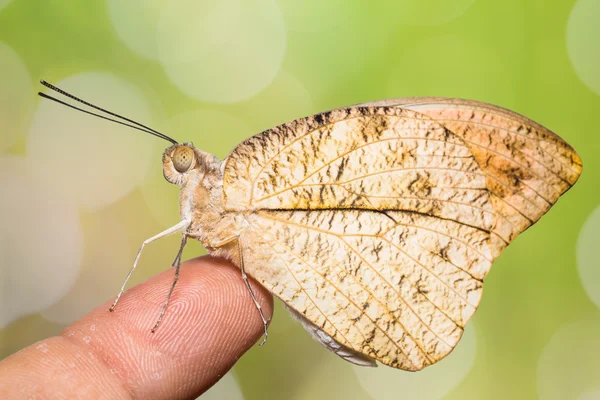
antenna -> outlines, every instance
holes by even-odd
[[[103,112],[114,117],[121,119],[121,121],[96,113],[86,110],[53,97],[41,92],[37,92],[39,96],[53,101],[73,109],[110,121],[153,135],[168,141],[174,144],[179,144],[175,140],[147,126],[95,105],[81,99],[41,79],[40,83],[54,91],[59,93],[69,98],[92,108]],[[124,121],[130,122],[128,123],[122,121]]]

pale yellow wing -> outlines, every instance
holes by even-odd
[[[534,223],[558,200],[559,196],[574,185],[582,171],[582,162],[574,149],[561,138],[546,128],[524,116],[503,108],[480,102],[468,100],[430,97],[414,97],[385,100],[366,104],[363,106],[392,106],[410,109],[429,116],[460,137],[470,149],[486,176],[494,207],[502,217],[493,231],[508,241],[513,240],[516,236]]]
[[[452,221],[404,211],[370,212],[362,210],[324,210],[303,212],[285,211],[260,211],[247,217],[250,228],[241,238],[244,248],[244,264],[247,270],[267,288],[340,344],[390,366],[407,370],[419,370],[443,358],[455,347],[463,332],[463,328],[479,304],[483,278],[490,267],[492,256],[487,232]]]
[[[269,290],[343,346],[392,366],[409,370],[418,370],[441,359],[453,349],[461,335],[465,324],[479,304],[483,279],[495,258],[510,240],[495,232],[500,220],[506,218],[499,213],[488,186],[488,179],[470,148],[461,138],[428,117],[416,112],[393,107],[352,107],[293,121],[253,137],[238,146],[225,163],[223,187],[227,210],[239,213],[248,226],[241,236],[245,269]]]

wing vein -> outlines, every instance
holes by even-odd
[[[292,222],[288,220],[282,219],[269,214],[260,214],[266,217],[283,223],[288,224],[294,225],[299,227],[316,231],[329,235],[333,236],[345,242],[342,237],[362,237],[366,236],[377,237],[390,242],[381,235],[350,234],[339,235],[327,230],[321,229],[314,227]],[[427,295],[423,293],[418,292],[424,297],[458,327],[462,328],[462,326],[431,301]],[[451,263],[452,265],[456,266],[458,270],[465,272],[471,276],[469,272]],[[409,284],[414,288],[417,289],[412,281],[409,280]],[[388,281],[383,278],[386,282],[391,285]],[[398,294],[402,300],[402,295]],[[473,279],[480,280],[473,277]]]
[[[290,273],[298,285],[298,287],[302,290],[318,312],[323,316],[325,320],[331,324],[335,328],[337,333],[338,333],[343,337],[347,344],[351,344],[351,343],[336,326],[333,322],[328,319],[326,314],[323,311],[317,304],[315,300],[310,296],[306,290],[283,257],[282,258],[281,253],[274,248],[269,241],[267,241],[264,235],[259,232],[255,229],[253,229],[254,232],[265,240],[265,242],[279,257],[285,266],[286,270]],[[295,254],[289,251],[287,252],[291,254],[302,262],[306,265],[308,265],[305,261],[300,258]],[[276,242],[280,244],[285,250],[285,246],[281,242],[275,238],[271,238]],[[366,339],[363,334],[364,343]],[[252,226],[251,224],[248,225]]]
[[[538,143],[545,143],[551,145],[558,145],[555,143],[551,143],[550,141],[534,136],[535,135],[529,136],[525,135],[517,131],[511,130],[497,126],[492,125],[477,121],[469,121],[449,119],[437,119],[433,119],[441,123],[450,122],[460,122],[464,123],[477,125],[484,126],[496,129],[501,130],[510,134],[514,134],[530,140],[538,141]],[[579,175],[579,172],[573,170],[571,166],[562,162],[555,153],[550,152],[544,148],[544,152],[547,154],[561,165],[569,170],[574,174]],[[539,159],[533,158],[532,159],[538,162],[545,167],[549,169],[546,165],[542,164]]]
[[[513,194],[518,195],[535,206],[539,208],[539,206],[537,206],[530,200],[521,194],[516,191],[510,186],[496,177],[490,174],[488,177],[496,181],[508,189],[512,191]],[[539,197],[544,201],[550,205],[552,205],[555,203],[550,201],[543,196],[533,188],[524,181],[519,179],[519,182],[531,190]],[[544,181],[549,187],[556,190],[553,186]],[[559,195],[560,197],[560,192]]]
[[[351,234],[339,235],[333,232],[311,226],[305,225],[276,217],[267,213],[262,214],[262,216],[287,224],[288,224],[334,236],[341,240],[345,237],[355,236],[362,237],[378,237],[386,241],[408,256],[415,262],[431,273],[433,275],[452,290],[445,281],[444,281],[438,276],[424,267],[420,262],[416,260],[402,249],[395,245],[388,239],[384,235],[396,227],[393,227],[382,235]],[[444,234],[434,230],[426,229],[455,240],[463,244],[489,261],[486,257],[470,245],[452,236]],[[396,224],[417,229],[422,228],[418,226],[396,222]],[[466,272],[469,276],[473,276],[469,272],[460,267],[456,267],[461,271]],[[468,304],[472,306],[467,300],[463,298],[457,293],[456,294]],[[480,281],[482,281],[474,277],[472,278]],[[451,319],[455,323],[457,322]]]
[[[428,272],[452,292],[460,299],[462,300],[468,305],[474,308],[477,308],[477,306],[472,304],[460,294],[446,282],[440,277],[432,271],[427,268],[424,264],[417,260],[413,257],[407,252],[403,249],[392,242],[392,241],[385,237],[381,238],[386,241],[403,253],[415,263]]]
[[[365,313],[361,311],[361,308],[347,295],[342,291],[332,282],[319,272],[309,263],[305,261],[302,257],[291,250],[286,248],[287,252],[305,265],[327,282],[339,293],[347,299],[360,313],[368,318],[378,330],[382,332],[389,340],[393,344],[398,348],[398,349],[415,368],[416,366],[396,341],[390,337],[386,331]],[[320,310],[312,298],[310,299],[318,310],[323,314],[322,310]],[[282,243],[276,238],[272,237],[272,239],[284,247]],[[399,321],[398,321],[406,333],[413,338],[410,334]],[[299,281],[297,281],[302,288],[306,295],[310,297]],[[419,347],[419,348],[427,358],[427,354]],[[365,337],[363,343],[368,343]],[[378,353],[370,346],[376,355]],[[335,327],[335,325],[330,320],[329,322]],[[417,342],[415,340],[415,345],[419,346]],[[351,343],[346,339],[347,343]],[[291,270],[287,268],[292,274]],[[336,329],[339,333],[339,329]],[[353,349],[359,351],[361,350],[355,349]],[[296,278],[294,274],[295,280]]]
[[[396,223],[401,226],[412,227],[418,230],[420,229],[429,231],[446,237],[452,240],[456,240],[457,242],[461,243],[472,250],[483,258],[491,263],[492,261],[485,255],[480,252],[471,245],[467,243],[456,237],[450,235],[446,233],[438,231],[434,229],[416,225],[406,224],[400,222]]]
[[[529,172],[536,177],[547,184],[551,188],[560,195],[561,191],[554,186],[554,185],[543,178],[531,168],[524,165],[517,161],[517,160],[497,151],[478,143],[463,139],[467,143],[484,149],[514,163]],[[545,169],[552,175],[556,176],[560,180],[567,184],[569,188],[572,184],[552,170],[534,158],[522,152],[520,152],[524,157],[529,159],[540,165]]]
[[[371,145],[390,141],[413,140],[421,140],[427,142],[438,142],[446,144],[451,144],[456,146],[467,147],[462,144],[449,142],[441,139],[435,139],[420,137],[392,137],[394,138],[381,139],[374,141],[364,143],[328,161],[310,173],[304,176],[305,177],[294,184],[295,186],[305,181],[324,168],[330,165],[334,162],[350,154],[355,151]],[[251,179],[251,187],[254,188],[255,182],[266,167],[266,162],[261,169],[256,173],[255,177]],[[275,159],[275,157],[283,152],[283,149],[275,153],[277,154],[267,161],[270,162]],[[289,190],[289,188],[287,188],[282,191]]]
[[[361,256],[359,252],[353,247],[348,244],[342,237],[337,237],[348,247],[367,265],[383,280],[396,294],[398,297],[419,320],[420,321],[442,342],[452,348],[453,346],[448,343],[437,334],[421,317],[410,305],[401,294],[394,286],[394,285],[385,278],[381,274],[374,266]],[[456,326],[460,329],[462,329],[461,325],[455,321],[435,304],[423,293],[419,291],[409,279],[409,284],[432,305],[443,314]],[[373,294],[369,291],[379,302],[385,306],[385,304]],[[409,332],[405,331],[411,336],[415,342],[417,342],[413,335]],[[388,308],[388,311],[392,312]]]
[[[327,124],[320,125],[317,129],[314,129],[296,137],[286,145],[284,146],[263,164],[262,168],[257,173],[255,179],[265,170],[267,165],[271,163],[278,155],[292,146],[292,145],[306,137],[311,135],[320,129],[326,128],[331,126],[340,121],[334,121]],[[429,121],[436,122],[429,117],[425,118],[421,117],[413,117],[405,115],[395,115],[399,118],[412,120],[417,121]],[[353,117],[344,118],[343,121],[348,121],[365,117],[365,115],[360,115],[360,114]],[[448,142],[444,140],[428,139],[426,140],[448,143]],[[376,114],[371,116],[372,117],[378,116],[381,117],[386,117],[383,115],[378,115]],[[252,188],[254,185],[254,180],[251,180],[252,184]],[[408,138],[397,138],[400,139],[410,139]],[[454,143],[458,145],[463,145],[458,143]],[[418,138],[421,139],[426,139],[424,138]],[[459,140],[461,139],[457,137]]]
[[[465,174],[471,174],[475,176],[481,176],[485,178],[487,175],[470,171],[451,168],[437,167],[425,166],[423,167],[397,168],[389,169],[382,171],[378,171],[366,174],[352,178],[344,181],[326,182],[313,183],[303,184],[295,184],[294,187],[299,187],[321,185],[319,184],[328,185],[343,185],[357,180],[364,179],[370,177],[389,173],[393,172],[406,171],[435,170],[448,171],[461,172]],[[486,188],[465,188],[463,189],[479,190],[488,189]],[[442,188],[459,189],[456,187],[444,187],[436,186],[436,188]]]

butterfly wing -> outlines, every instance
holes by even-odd
[[[480,102],[460,99],[425,97],[408,98],[387,100],[364,104],[372,106],[390,106],[410,109],[431,117],[461,138],[469,148],[487,177],[487,185],[491,193],[495,209],[501,217],[494,231],[508,242],[534,223],[549,210],[562,194],[575,184],[582,171],[582,162],[574,149],[561,138],[546,128],[524,116],[503,108]]]
[[[439,123],[420,113],[396,107],[349,107],[293,121],[257,135],[240,144],[225,162],[224,173],[225,208],[245,218],[247,228],[240,238],[246,271],[303,317],[344,348],[394,367],[409,370],[418,370],[441,359],[452,351],[480,300],[483,280],[495,258],[509,241],[495,230],[503,216],[499,214],[486,175],[472,150],[463,139]]]

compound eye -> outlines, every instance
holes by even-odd
[[[174,151],[172,158],[173,164],[176,170],[181,173],[185,172],[189,169],[192,164],[194,157],[194,151],[190,147],[184,146],[180,146]]]

